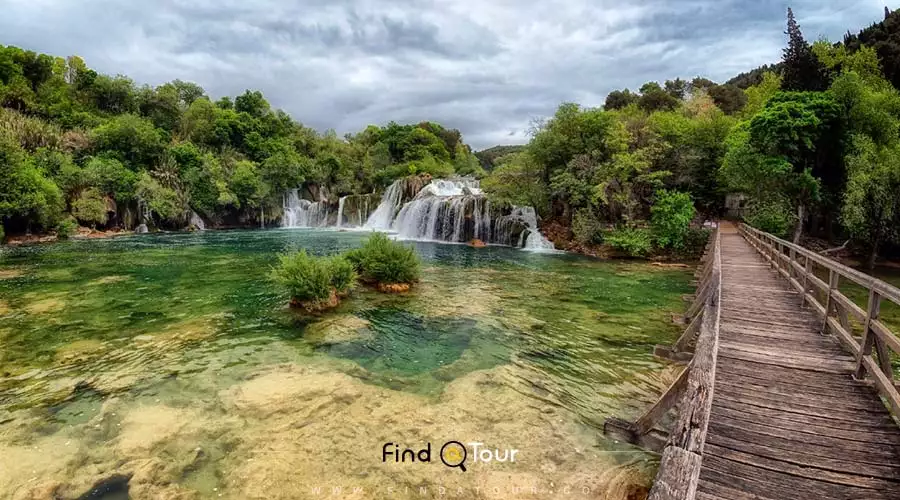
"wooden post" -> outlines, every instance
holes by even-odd
[[[825,335],[827,332],[828,318],[833,306],[836,312],[837,308],[832,305],[832,295],[838,288],[839,274],[834,271],[834,269],[829,268],[829,288],[826,294],[824,307],[825,313],[823,320],[823,325],[821,331]]]
[[[880,306],[881,297],[875,292],[874,287],[870,287],[869,294],[866,320],[864,324],[863,337],[860,351],[857,356],[857,366],[854,377],[861,380],[865,375],[865,368],[863,364],[863,359],[867,356],[871,355],[876,335],[871,328],[871,321],[878,318]]]

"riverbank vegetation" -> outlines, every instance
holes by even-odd
[[[768,231],[799,241],[806,235],[834,242],[849,238],[871,265],[880,253],[896,253],[900,237],[900,175],[895,160],[900,149],[900,97],[898,93],[900,13],[887,12],[885,20],[835,44],[822,39],[809,44],[789,10],[787,44],[780,63],[751,70],[721,85],[702,77],[645,83],[638,91],[623,89],[609,93],[602,108],[563,103],[552,117],[536,124],[527,146],[497,146],[475,155],[457,130],[434,123],[373,125],[358,133],[339,137],[332,131],[318,133],[271,106],[260,92],[249,90],[235,97],[213,98],[195,84],[178,80],[155,87],[140,86],[123,76],[112,77],[95,73],[79,57],[60,58],[11,47],[0,47],[0,220],[8,236],[30,231],[70,234],[80,225],[98,228],[186,228],[196,214],[210,227],[256,226],[278,222],[285,190],[302,186],[319,199],[381,191],[396,178],[425,173],[438,178],[456,174],[478,176],[487,195],[498,202],[533,206],[542,220],[542,227],[558,248],[591,253],[601,245],[631,255],[690,253],[704,237],[698,222],[731,214]]]
[[[603,108],[586,108],[570,102],[560,106],[555,115],[537,126],[531,142],[521,151],[492,159],[492,173],[483,183],[489,194],[513,203],[535,205],[543,217],[571,230],[571,239],[555,242],[576,250],[603,242],[636,255],[650,252],[647,241],[659,248],[680,248],[689,233],[682,230],[691,200],[703,218],[733,215],[767,231],[799,241],[805,234],[834,242],[850,238],[872,266],[879,251],[897,252],[900,222],[900,169],[896,159],[900,148],[900,94],[897,89],[900,12],[886,12],[885,20],[836,44],[823,39],[808,44],[790,10],[787,24],[788,42],[780,64],[759,68],[721,85],[703,78],[646,83],[637,93],[626,89],[609,93]],[[677,227],[678,235],[666,234]]]

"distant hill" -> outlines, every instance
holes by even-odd
[[[860,45],[865,45],[874,48],[879,57],[885,77],[893,84],[895,88],[900,88],[900,9],[892,12],[885,8],[885,19],[866,28],[855,35],[847,33],[844,38],[844,44],[851,52],[859,49]]]
[[[884,20],[873,24],[856,34],[852,34],[848,31],[843,40],[843,44],[851,52],[858,50],[861,45],[873,47],[878,55],[885,77],[892,83],[894,87],[900,89],[900,9],[892,11],[886,8]],[[744,89],[761,81],[762,75],[765,71],[781,72],[781,62],[769,65],[765,65],[738,75],[726,82]]]
[[[732,78],[725,83],[734,85],[742,89],[746,89],[751,86],[759,84],[762,80],[763,74],[767,72],[773,72],[777,74],[781,74],[781,69],[782,63],[775,63],[777,64],[764,65],[747,72],[742,73]]]
[[[521,152],[526,147],[523,145],[499,145],[480,151],[474,153],[479,160],[486,171],[490,171],[494,168],[496,160],[504,155]]]

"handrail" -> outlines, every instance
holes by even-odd
[[[712,403],[719,342],[720,309],[722,284],[721,269],[721,230],[717,228],[712,238],[713,243],[708,278],[706,285],[709,292],[702,297],[698,293],[698,301],[703,299],[702,320],[693,358],[686,370],[688,374],[680,399],[678,417],[671,431],[666,445],[663,450],[659,470],[648,499],[653,500],[695,499]]]
[[[900,306],[900,289],[875,277],[862,273],[809,250],[744,224],[740,224],[739,229],[744,237],[801,294],[802,300],[816,310],[822,319],[822,331],[833,333],[856,359],[855,378],[871,377],[880,394],[887,402],[896,417],[900,418],[900,393],[894,382],[894,374],[891,362],[891,351],[900,355],[900,339],[878,318],[883,297]],[[868,293],[867,309],[863,310],[839,290],[841,276],[865,288]],[[818,265],[828,272],[828,284],[815,275],[814,265]],[[862,331],[858,342],[850,317],[862,324]]]

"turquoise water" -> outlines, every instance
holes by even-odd
[[[334,311],[308,317],[286,308],[287,297],[266,278],[277,254],[302,248],[323,256],[359,245],[366,234],[334,231],[267,230],[133,236],[4,249],[0,269],[0,457],[0,466],[21,474],[0,475],[0,496],[54,487],[78,493],[120,469],[134,475],[128,483],[132,496],[194,494],[204,497],[304,498],[310,484],[336,479],[376,491],[401,476],[401,483],[437,485],[445,471],[432,468],[394,470],[381,463],[338,463],[326,449],[346,454],[368,442],[402,435],[411,440],[456,433],[480,440],[509,441],[545,461],[516,465],[505,480],[489,469],[464,476],[463,487],[499,482],[504,488],[518,482],[590,484],[605,491],[622,482],[645,484],[652,475],[652,456],[605,441],[597,428],[608,415],[635,415],[670,381],[672,372],[650,356],[653,345],[671,341],[678,332],[669,315],[682,310],[681,294],[690,292],[691,270],[663,268],[636,262],[605,262],[567,254],[534,254],[510,248],[414,243],[424,262],[423,281],[407,294],[386,295],[360,288]],[[280,469],[285,456],[316,457],[323,464]],[[70,448],[49,461],[32,450]],[[414,425],[396,416],[397,412],[419,422]]]

